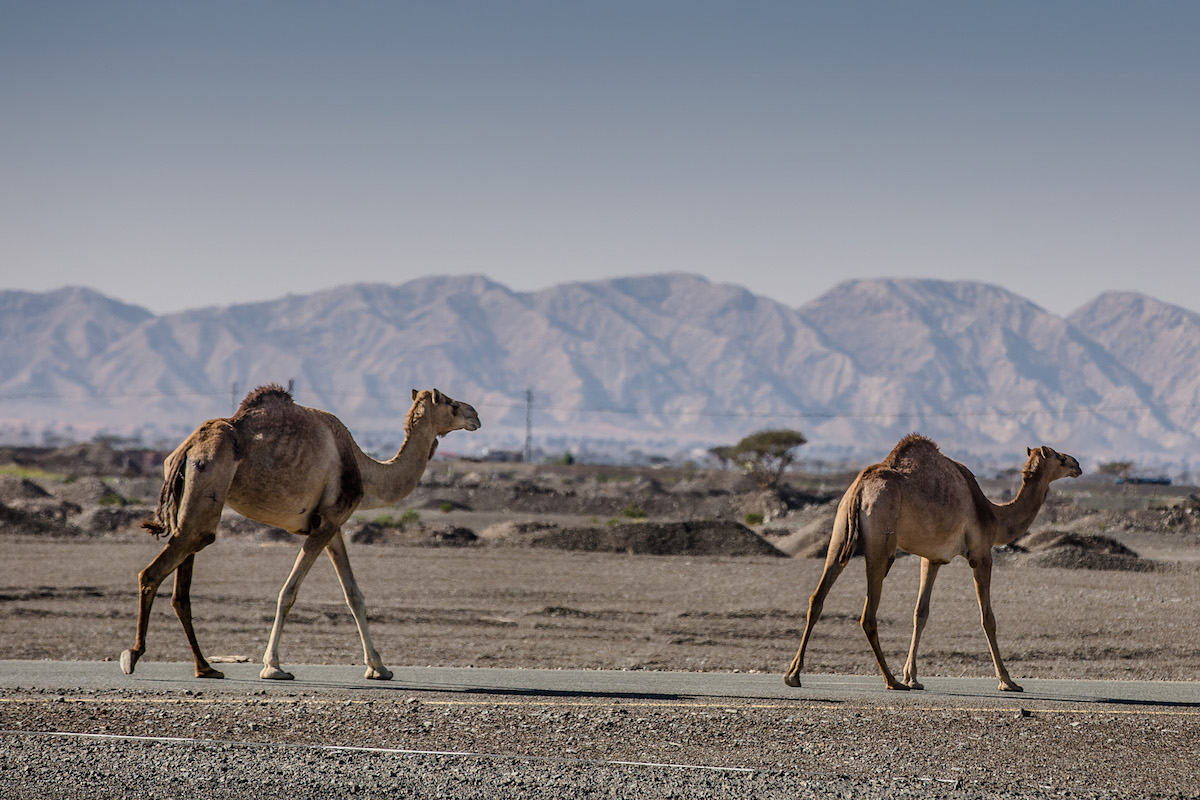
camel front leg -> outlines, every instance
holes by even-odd
[[[280,667],[279,646],[286,616],[294,605],[298,596],[300,585],[335,529],[319,534],[315,532],[308,535],[288,577],[278,596],[277,609],[268,644],[263,657],[264,666],[260,673],[260,678],[272,680],[292,680],[295,676]]]
[[[352,571],[343,535],[340,530],[331,538],[326,548],[333,565],[359,632],[364,652],[364,661],[367,667],[365,675],[366,679],[389,680],[393,677],[392,672],[385,667],[380,656],[374,646],[370,635],[366,612],[365,602]]]
[[[981,621],[988,643],[1001,691],[1020,692],[1024,689],[1013,681],[1003,663],[996,639],[996,625],[991,603],[990,590],[992,561],[990,553],[985,557],[973,563],[976,592],[981,614]]]
[[[904,668],[903,681],[910,689],[919,690],[924,688],[917,678],[917,669],[916,664],[918,647],[921,636],[929,615],[931,595],[940,564],[932,562],[928,559],[922,558],[919,592],[913,619],[913,632],[908,657]]]
[[[193,627],[191,611],[190,594],[195,554],[187,556],[176,570],[175,582],[172,605],[184,629],[186,637],[194,657],[195,673],[198,678],[206,678],[219,679],[225,677],[222,672],[211,667],[202,655]]]

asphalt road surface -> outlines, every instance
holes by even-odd
[[[925,691],[888,692],[878,676],[804,675],[802,688],[787,688],[779,674],[764,674],[586,670],[395,667],[392,681],[367,681],[360,666],[288,665],[297,678],[292,681],[264,681],[258,677],[259,663],[233,663],[216,665],[227,674],[224,680],[203,680],[193,677],[191,664],[142,661],[133,675],[124,675],[116,662],[0,661],[0,688],[68,692],[84,690],[107,691],[203,692],[208,696],[228,694],[335,691],[361,693],[363,699],[405,699],[408,695],[434,693],[461,701],[582,704],[615,701],[686,705],[735,701],[776,705],[797,701],[947,709],[1004,708],[1035,710],[1200,710],[1200,682],[1061,680],[1023,680],[1024,693],[1002,693],[993,678],[924,678]]]

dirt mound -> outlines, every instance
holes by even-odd
[[[1046,530],[1027,535],[1016,544],[1034,554],[1028,561],[1035,566],[1077,569],[1127,571],[1152,571],[1158,568],[1156,562],[1143,559],[1134,551],[1111,537],[1050,530]]]
[[[0,533],[39,536],[81,536],[85,534],[79,528],[66,522],[56,514],[15,507],[0,502]]]
[[[434,547],[448,547],[473,546],[479,539],[475,532],[465,527],[450,525],[431,525],[417,524],[398,526],[383,525],[377,522],[352,520],[344,528],[345,534],[350,541],[357,544],[397,544]]]
[[[152,517],[154,511],[145,506],[106,506],[94,507],[84,511],[73,521],[80,529],[94,533],[125,532],[140,530],[142,522]]]
[[[1055,549],[1068,548],[1138,558],[1138,554],[1115,539],[1101,535],[1092,535],[1054,530],[1044,530],[1029,534],[1016,543],[1032,552],[1038,552]]]
[[[290,541],[297,538],[284,530],[249,519],[227,509],[223,514],[218,529],[218,536],[250,537],[259,542]]]
[[[41,500],[51,497],[50,493],[44,488],[33,480],[13,475],[0,475],[0,502],[11,502],[21,500]]]
[[[518,542],[530,536],[559,530],[560,526],[555,523],[537,520],[510,520],[488,526],[481,531],[481,538],[488,540],[497,540]]]
[[[56,487],[53,493],[57,499],[83,506],[95,505],[116,506],[125,505],[128,501],[101,479],[96,477],[82,477],[76,480],[65,481]]]
[[[777,541],[776,546],[787,554],[800,558],[825,558],[836,514],[837,503],[825,503],[808,507],[789,516],[788,521],[794,524],[793,531],[787,536]]]
[[[771,556],[786,557],[786,554],[743,525],[734,521],[697,521],[630,523],[599,527],[562,528],[546,524],[514,538],[527,546],[595,552],[618,552],[634,554],[661,555]]]

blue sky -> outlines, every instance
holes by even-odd
[[[926,277],[994,282],[1065,315],[1104,290],[1137,290],[1200,312],[1200,3],[1190,2],[594,2],[48,2],[0,2],[0,289],[44,290],[77,283],[156,311],[266,299],[358,281],[403,282],[423,275],[481,273],[522,291],[567,281],[667,271],[695,272],[798,306],[847,278]]]

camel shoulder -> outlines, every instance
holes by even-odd
[[[976,514],[982,524],[989,524],[995,521],[995,509],[990,500],[986,497],[973,473],[964,465],[956,461],[952,462],[961,474],[970,492]]]

